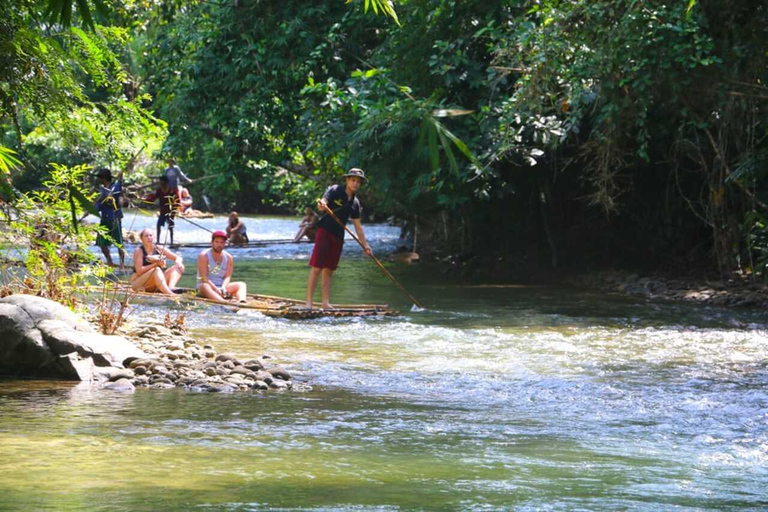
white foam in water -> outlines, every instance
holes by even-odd
[[[421,312],[425,311],[425,308],[420,307],[415,304],[413,304],[410,310],[412,312]]]

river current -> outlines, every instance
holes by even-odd
[[[92,390],[86,386],[44,381],[0,381],[0,510],[424,510],[689,510],[768,509],[768,320],[764,312],[647,301],[560,287],[504,285],[459,281],[443,274],[439,264],[386,265],[428,310],[411,313],[409,301],[349,239],[334,284],[333,300],[339,303],[389,303],[403,313],[391,318],[290,321],[216,306],[188,309],[166,304],[138,303],[132,316],[162,318],[168,310],[185,314],[193,337],[242,356],[270,354],[308,388],[285,392],[217,394],[141,389],[131,393]],[[246,281],[252,292],[303,298],[311,244],[235,250],[235,279]],[[299,218],[245,218],[251,239],[291,238]],[[370,224],[365,230],[376,254],[383,257],[402,244],[397,227]],[[206,241],[209,233],[184,221],[177,221],[176,241]],[[193,286],[196,250],[183,250],[188,269],[181,285]],[[153,225],[154,219],[130,214],[124,224],[134,230]],[[194,221],[207,229],[224,228],[225,217]]]

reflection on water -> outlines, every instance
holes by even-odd
[[[404,312],[397,318],[290,321],[219,307],[187,311],[195,335],[235,354],[270,354],[312,389],[304,392],[218,395],[169,390],[138,390],[134,393],[98,392],[63,382],[0,382],[0,509],[141,510],[207,508],[216,510],[289,509],[642,509],[765,508],[768,479],[768,367],[768,323],[761,311],[740,311],[675,304],[659,304],[548,287],[461,286],[442,277],[437,266],[391,267],[392,271],[429,310],[410,314],[408,300],[349,245],[334,285],[334,299],[340,302],[389,302]],[[306,259],[295,255],[311,246],[276,249],[276,254],[236,253],[238,277],[258,292],[302,297],[306,280]],[[136,314],[162,317],[169,306],[144,302]],[[383,247],[397,246],[397,230],[380,228]],[[272,237],[286,238],[294,223],[286,222]]]

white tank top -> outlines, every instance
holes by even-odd
[[[212,253],[212,249],[208,249],[205,253],[208,260],[208,280],[217,287],[221,286],[228,270],[230,260],[230,256],[228,252],[224,250],[222,252],[222,260],[220,264],[215,261]],[[199,286],[202,282],[198,268],[197,280]]]

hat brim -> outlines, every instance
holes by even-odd
[[[354,177],[361,178],[364,182],[368,182],[368,180],[365,176],[361,176],[356,174],[346,174],[342,176],[346,178],[349,177]]]

